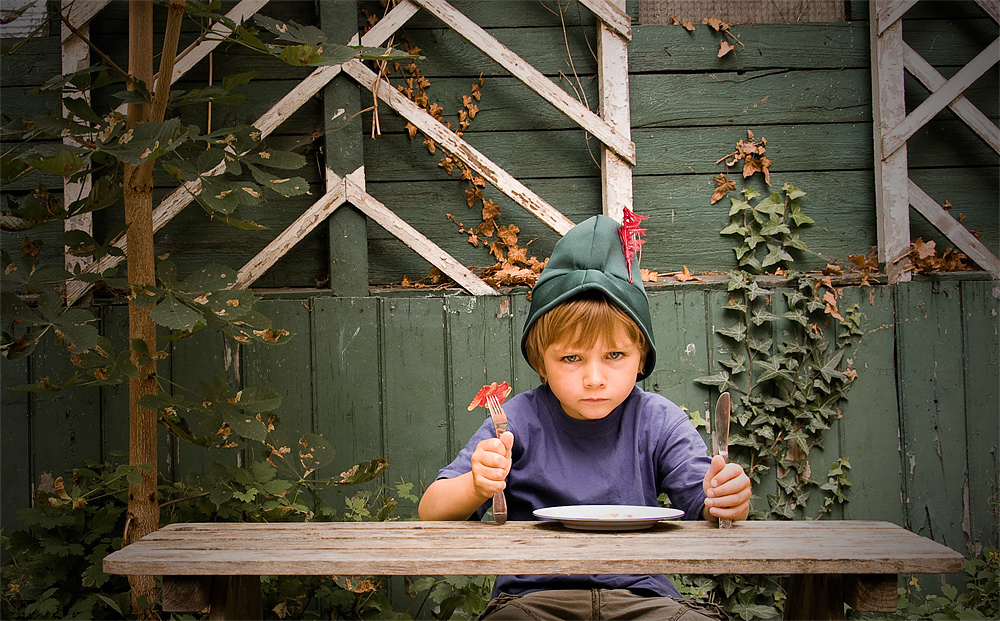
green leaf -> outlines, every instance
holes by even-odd
[[[224,421],[239,435],[259,442],[263,442],[267,436],[268,431],[266,426],[254,416],[245,411],[241,411],[234,407],[225,407],[225,404],[220,404],[224,406],[220,408]]]
[[[813,363],[813,367],[819,372],[825,381],[829,383],[833,378],[844,379],[845,375],[837,369],[845,352],[845,349],[840,349],[831,357],[820,363]]]
[[[792,233],[788,227],[780,217],[773,217],[760,229],[760,234],[766,236],[774,236],[782,233],[787,234]]]
[[[735,198],[731,198],[731,206],[729,212],[729,216],[733,216],[740,213],[747,211],[750,207],[749,203],[745,201],[741,201]]]
[[[306,164],[306,158],[298,153],[286,151],[280,151],[266,148],[243,156],[243,159],[247,164],[277,169],[292,170],[303,168]]]
[[[693,379],[694,381],[701,384],[719,387],[720,392],[724,392],[729,387],[735,387],[730,381],[730,376],[728,372],[724,371],[720,371],[720,372],[710,376],[705,376]]]
[[[763,382],[771,379],[778,378],[784,379],[791,382],[793,378],[791,373],[783,368],[778,364],[772,361],[766,360],[759,360],[754,363],[759,367],[765,371],[756,378],[758,382]]]
[[[741,222],[737,221],[733,221],[726,227],[719,232],[723,235],[733,234],[746,235],[747,231],[746,227],[743,226]]]
[[[797,202],[792,202],[789,214],[790,217],[797,227],[807,224],[811,224],[815,223],[814,219],[808,216],[803,212],[799,203]]]
[[[780,317],[764,308],[758,308],[753,311],[752,321],[755,325],[759,326],[766,322],[771,322],[779,320]]]
[[[63,150],[51,156],[40,158],[28,159],[27,164],[37,169],[57,175],[67,177],[83,169],[87,164],[85,160],[75,153],[67,150]]]
[[[354,485],[364,483],[373,479],[377,476],[388,466],[388,462],[382,458],[375,459],[357,464],[346,471],[340,474],[340,478],[336,482],[337,485]]]
[[[280,407],[281,401],[281,397],[279,393],[272,388],[264,386],[250,386],[238,392],[233,403],[242,410],[255,413],[272,411]]]
[[[776,192],[772,192],[768,197],[758,203],[755,207],[757,211],[768,214],[772,216],[780,215],[784,213],[784,199]]]
[[[336,451],[325,438],[318,434],[306,433],[299,439],[299,458],[304,468],[315,470],[330,463],[336,455]]]
[[[784,183],[781,189],[785,192],[788,199],[793,201],[806,195],[806,192],[803,191],[788,183]]]
[[[746,327],[742,324],[737,324],[726,328],[716,328],[715,332],[722,335],[739,342],[743,341],[746,335]]]
[[[236,282],[238,271],[220,264],[210,264],[193,272],[178,285],[178,289],[185,292],[195,292],[218,291],[225,290]]]
[[[184,304],[172,293],[167,293],[164,298],[150,313],[151,319],[158,324],[173,330],[188,331],[193,331],[205,325],[202,315],[197,311]]]

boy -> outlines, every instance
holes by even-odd
[[[505,490],[509,520],[534,520],[533,510],[545,507],[586,504],[618,504],[656,506],[659,493],[667,492],[673,506],[685,512],[684,519],[745,519],[749,511],[750,480],[738,464],[726,464],[722,457],[708,458],[706,445],[683,410],[658,394],[644,392],[635,383],[651,374],[656,358],[648,302],[630,246],[629,232],[620,233],[618,223],[605,216],[595,216],[574,227],[558,242],[534,289],[522,338],[522,353],[541,379],[542,386],[511,398],[504,407],[509,419],[508,431],[497,439],[489,417],[453,462],[444,468],[422,497],[418,511],[422,520],[482,519],[495,492]],[[663,575],[562,575],[554,576],[498,576],[493,598],[482,619],[551,618],[706,618],[682,601],[670,581]]]

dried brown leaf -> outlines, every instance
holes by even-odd
[[[720,48],[717,54],[717,57],[721,58],[730,52],[735,50],[735,46],[734,46],[724,39],[720,44]]]

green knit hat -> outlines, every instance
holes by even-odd
[[[637,260],[633,256],[631,271],[627,262],[618,223],[610,217],[598,214],[575,226],[555,244],[553,251],[541,275],[532,290],[529,312],[523,329],[521,343],[522,353],[527,361],[525,342],[530,329],[539,317],[556,306],[584,292],[598,291],[627,313],[639,327],[649,345],[644,367],[637,376],[637,381],[645,378],[653,371],[656,355],[648,298],[643,286]]]

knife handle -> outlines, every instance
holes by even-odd
[[[493,510],[495,521],[497,525],[503,525],[507,520],[507,507],[504,492],[501,491],[494,494],[493,503]]]
[[[723,519],[719,518],[718,529],[729,529],[733,527],[733,519]]]

